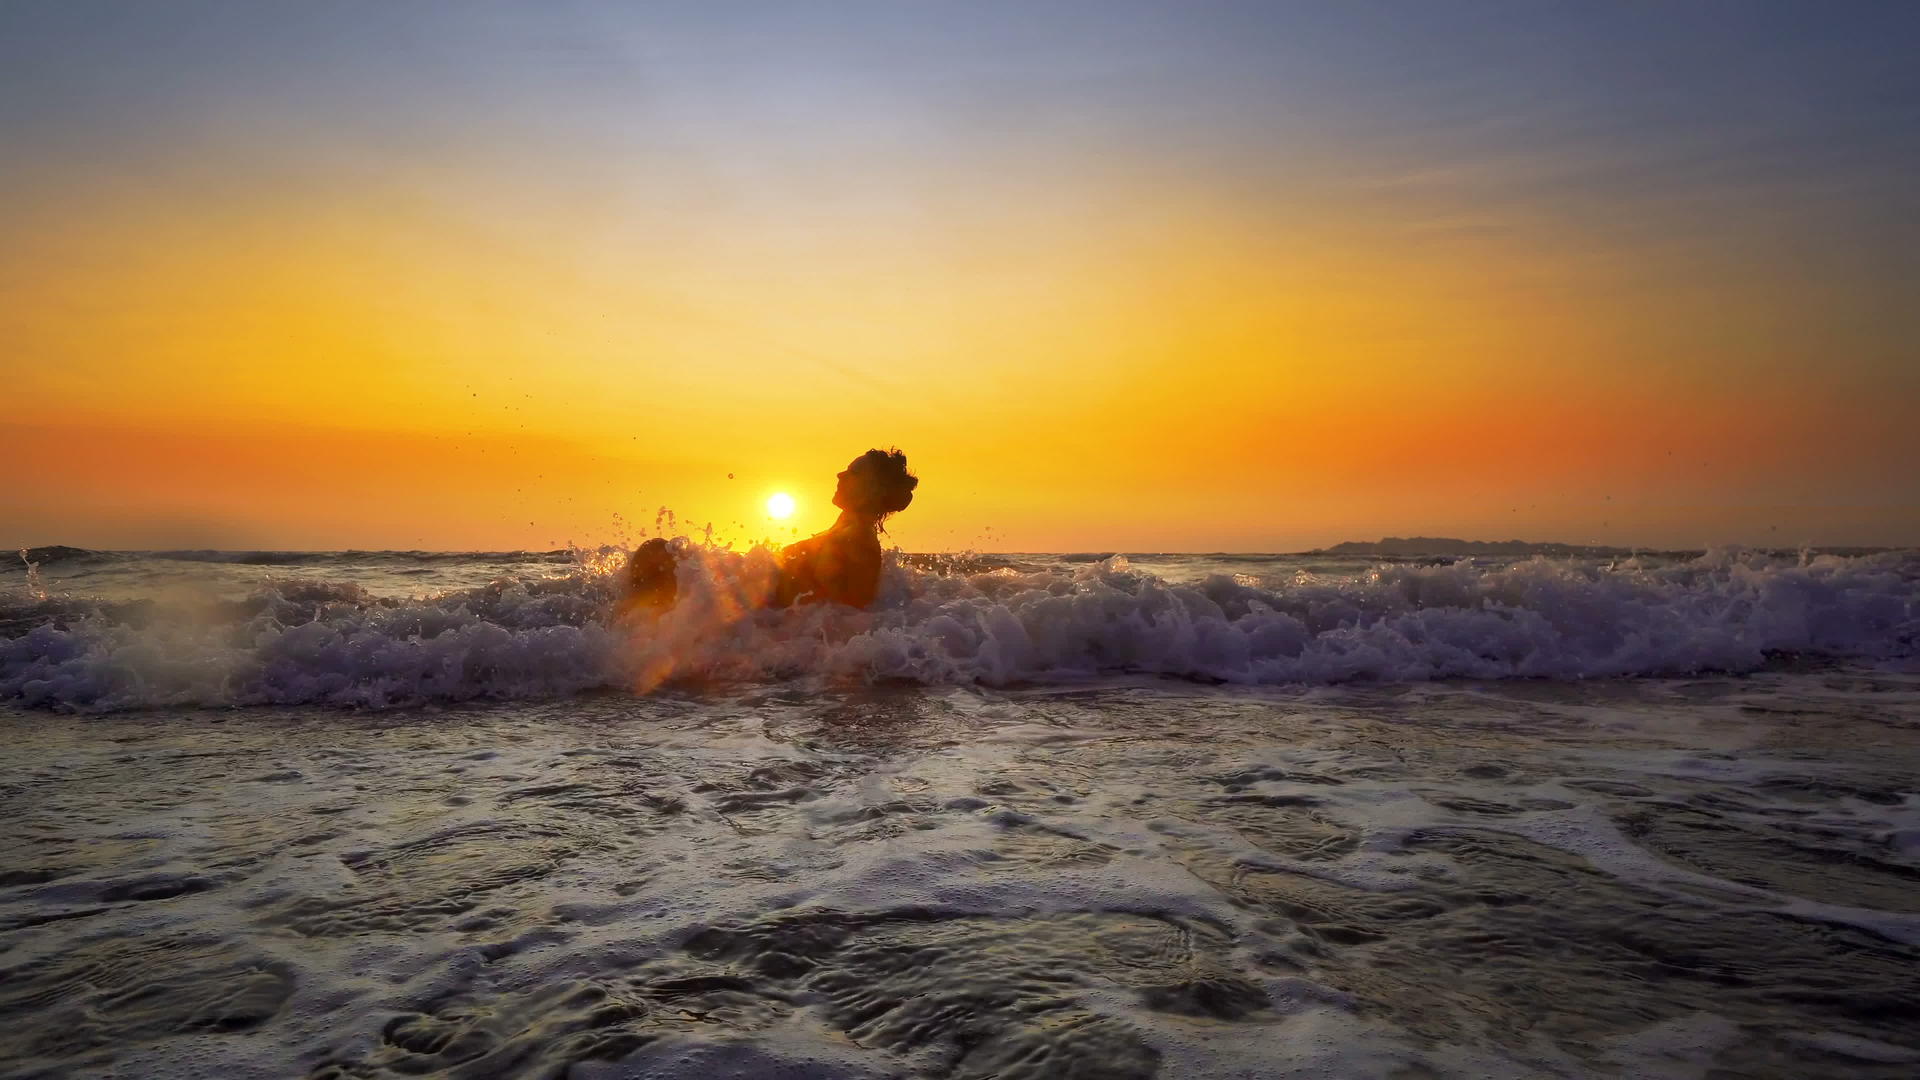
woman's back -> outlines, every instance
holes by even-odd
[[[797,602],[829,602],[864,608],[877,597],[882,558],[880,543],[873,529],[857,519],[845,516],[829,530],[783,549],[780,560],[783,573],[777,602],[782,605]]]

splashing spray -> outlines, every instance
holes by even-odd
[[[39,564],[30,559],[28,549],[22,547],[18,553],[27,570],[26,575],[25,588],[29,597],[36,602],[45,602],[48,598],[39,571]]]

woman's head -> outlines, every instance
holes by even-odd
[[[906,455],[897,449],[887,450],[873,449],[854,459],[838,477],[839,482],[833,498],[834,506],[879,520],[904,509],[911,503],[918,480],[908,469]]]

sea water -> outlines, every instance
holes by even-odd
[[[678,607],[658,620],[611,620],[619,551],[491,554],[27,551],[0,588],[0,1077],[618,1077],[1915,1076],[1920,1055],[1920,559],[1913,554],[1677,553],[1593,560],[1090,555],[891,557],[877,610],[754,611],[739,601],[768,555],[685,546]]]

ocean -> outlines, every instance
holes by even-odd
[[[0,582],[0,1077],[624,1078],[1671,1077],[1913,1077],[1920,1068],[1920,554],[1723,551],[1594,556],[891,555],[876,610],[750,611],[738,599],[769,556],[688,546],[675,610],[634,626],[610,620],[622,552],[21,552]]]

